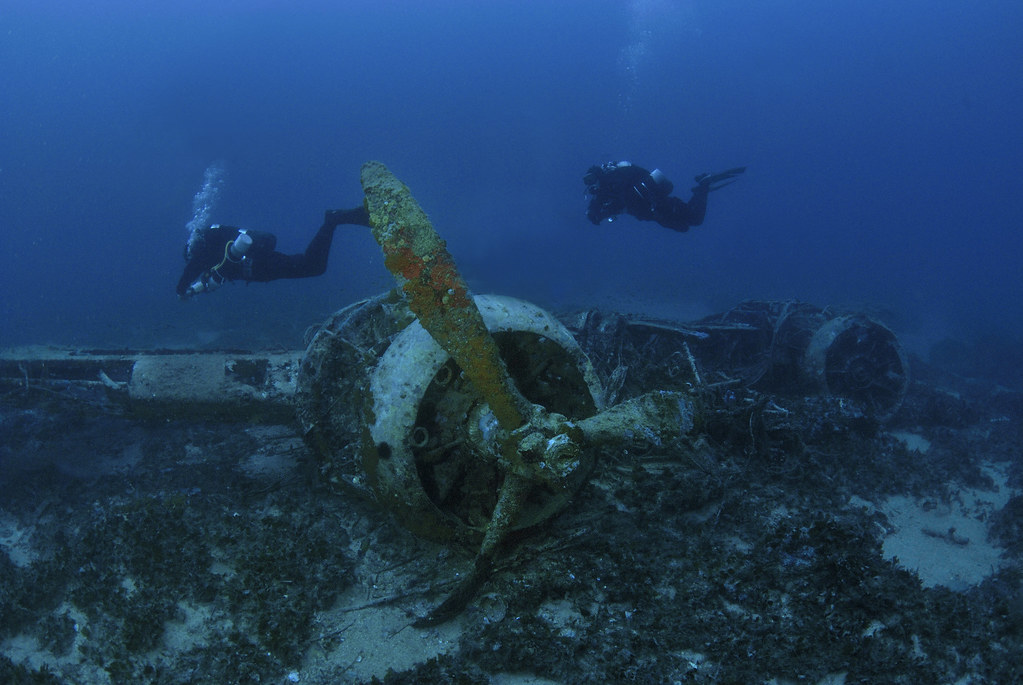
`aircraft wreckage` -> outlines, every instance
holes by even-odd
[[[276,354],[22,350],[0,357],[0,382],[6,385],[59,383],[84,397],[114,398],[134,412],[162,414],[297,416],[305,439],[317,456],[320,475],[334,488],[370,498],[416,535],[476,549],[474,566],[448,599],[421,621],[442,621],[460,610],[484,580],[501,545],[512,532],[537,525],[566,507],[585,481],[600,450],[640,440],[658,443],[680,440],[701,424],[701,406],[741,389],[840,398],[880,422],[897,411],[908,389],[908,363],[898,340],[888,328],[870,317],[791,302],[746,302],[724,313],[686,324],[638,319],[592,310],[561,319],[530,303],[510,297],[472,294],[441,239],[409,191],[384,165],[372,161],[362,167],[362,184],[374,234],[398,289],[341,309],[319,328],[305,351]]]

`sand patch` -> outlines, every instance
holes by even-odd
[[[1003,548],[989,542],[987,522],[993,513],[1001,509],[1016,492],[1007,486],[1007,464],[988,464],[982,467],[996,484],[994,489],[958,488],[949,503],[940,503],[929,499],[921,500],[905,496],[893,496],[876,508],[885,514],[892,527],[887,533],[883,545],[884,558],[898,560],[899,565],[917,572],[925,587],[944,586],[958,591],[978,583],[1000,567]]]
[[[195,648],[200,647],[209,639],[210,632],[209,627],[213,620],[212,612],[209,606],[195,605],[185,602],[178,602],[180,614],[176,619],[165,622],[162,641],[166,650],[173,653],[183,653]],[[154,660],[159,657],[158,653],[153,655]]]
[[[901,442],[911,451],[916,451],[922,454],[927,453],[931,446],[931,442],[921,435],[914,433],[902,431],[892,431],[890,434]]]
[[[39,557],[31,543],[32,529],[22,527],[18,521],[6,512],[0,512],[0,547],[15,565],[23,568],[28,566]]]
[[[281,426],[257,426],[246,430],[261,446],[255,453],[248,456],[240,464],[241,469],[250,477],[257,479],[282,479],[295,473],[298,467],[297,455],[305,454],[307,449],[301,439],[290,428]]]
[[[338,666],[344,667],[345,676],[359,682],[367,682],[374,678],[384,679],[389,669],[399,673],[431,658],[457,649],[464,622],[463,616],[430,628],[416,628],[411,625],[413,620],[403,608],[386,606],[372,606],[361,609],[341,609],[325,613],[321,620],[326,625],[339,625],[339,641],[328,653],[317,655],[313,652],[306,657],[306,666],[296,673],[302,681],[317,682],[318,673],[325,664],[330,672]],[[348,592],[339,604],[357,606],[363,587]]]

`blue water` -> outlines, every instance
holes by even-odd
[[[867,0],[473,2],[165,2],[5,0],[0,22],[0,346],[42,343],[94,346],[300,346],[304,329],[354,300],[382,291],[393,284],[367,229],[338,229],[327,274],[317,279],[231,286],[186,303],[174,295],[193,204],[208,168],[222,169],[222,184],[210,220],[278,233],[280,250],[300,252],[321,221],[323,209],[360,204],[359,165],[380,159],[412,188],[476,291],[520,295],[552,307],[604,306],[692,319],[751,298],[790,298],[877,311],[911,344],[925,346],[947,336],[1017,339],[1023,334],[1023,153],[1023,4],[1015,1]],[[749,165],[740,181],[712,195],[706,223],[684,235],[628,218],[597,228],[585,221],[582,175],[588,166],[614,158],[661,169],[684,191],[696,173]]]

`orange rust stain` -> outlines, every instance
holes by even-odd
[[[402,247],[389,251],[385,258],[385,265],[387,269],[393,273],[399,274],[407,280],[415,280],[420,278],[425,268],[425,264],[409,247]]]

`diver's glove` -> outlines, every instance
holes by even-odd
[[[370,226],[369,216],[367,211],[363,205],[355,208],[346,210],[327,210],[325,213],[324,224],[334,227],[344,224]]]
[[[705,173],[697,176],[694,179],[698,185],[692,191],[702,190],[707,192],[717,190],[735,182],[737,176],[741,175],[746,169],[746,167],[736,167],[725,171],[714,174]]]

